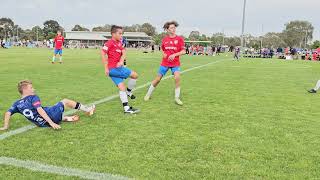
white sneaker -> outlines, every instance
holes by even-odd
[[[94,104],[89,108],[92,109],[88,112],[86,112],[86,115],[91,116],[95,113],[96,108]]]
[[[183,103],[179,98],[175,98],[175,100],[176,104],[182,106],[183,104]]]
[[[150,96],[146,95],[144,98],[144,101],[149,101],[150,100]]]

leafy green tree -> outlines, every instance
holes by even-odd
[[[45,38],[48,39],[53,39],[51,38],[55,37],[56,32],[63,29],[59,24],[57,21],[53,20],[49,20],[45,21],[43,25],[44,25],[43,32]]]
[[[105,26],[99,26],[92,28],[92,31],[95,32],[110,32],[111,30],[111,26],[113,25],[108,24],[103,25]]]
[[[286,26],[284,32],[283,30],[283,35],[284,41],[287,45],[292,47],[296,47],[300,46],[301,47],[305,47],[305,44],[312,40],[313,36],[314,27],[313,26],[310,22],[306,21],[301,21],[297,20],[295,21],[291,21],[284,26]]]
[[[90,30],[84,27],[81,27],[83,26],[76,24],[78,25],[75,25],[72,29],[72,31],[88,31]]]
[[[153,26],[149,23],[145,23],[141,25],[141,29],[140,30],[141,32],[145,32],[146,34],[150,36],[154,36],[156,33],[156,27]]]
[[[4,38],[6,39],[13,36],[14,27],[14,23],[12,19],[3,17],[4,18],[0,18],[0,38]]]
[[[318,40],[317,40],[313,42],[311,46],[312,49],[316,49],[320,47],[320,41]]]

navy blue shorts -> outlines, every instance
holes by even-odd
[[[45,112],[47,113],[51,120],[57,124],[60,124],[62,120],[64,111],[64,106],[62,102],[58,102],[56,105],[49,107],[44,107]]]

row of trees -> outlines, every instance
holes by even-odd
[[[262,36],[256,37],[249,34],[244,35],[245,43],[247,47],[253,47],[258,48],[262,46],[265,47],[282,47],[286,46],[297,47],[311,47],[315,48],[320,45],[320,41],[316,41],[312,44],[308,43],[312,41],[313,37],[314,28],[310,22],[306,21],[300,21],[292,21],[286,24],[284,30],[281,32],[269,32]],[[48,20],[43,23],[43,27],[35,26],[30,29],[22,29],[18,24],[17,26],[11,18],[0,18],[0,38],[6,39],[10,38],[15,40],[19,39],[40,40],[49,39],[53,38],[58,30],[64,30],[56,20]],[[222,44],[232,46],[236,46],[240,45],[241,40],[239,36],[227,37],[222,33],[215,33],[209,36],[202,34],[198,31],[192,31],[188,37],[185,37],[186,40],[199,41],[210,41],[214,44]],[[136,24],[129,26],[124,26],[124,32],[144,32],[148,35],[153,37],[155,44],[160,44],[162,39],[165,35],[165,33],[157,33],[156,28],[149,23],[145,23],[141,24]],[[110,32],[111,24],[107,24],[103,26],[92,27],[91,31],[95,31]],[[78,24],[72,28],[72,31],[90,31],[89,29]]]
[[[282,47],[286,46],[295,47],[300,47],[305,48],[311,45],[308,43],[311,42],[313,38],[313,34],[314,28],[310,22],[306,21],[296,21],[292,21],[286,24],[284,30],[281,32],[269,32],[262,36],[256,37],[249,34],[244,35],[245,43],[246,47],[253,47],[258,48],[262,46],[265,47]],[[194,31],[190,33],[188,40],[207,41],[211,41],[215,44],[221,44],[237,46],[241,44],[241,38],[236,36],[232,37],[227,37],[222,33],[215,33],[210,37],[203,34],[201,35],[199,31]],[[318,42],[316,40],[311,46],[316,47]]]

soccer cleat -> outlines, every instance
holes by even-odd
[[[182,106],[183,104],[183,103],[179,98],[175,98],[175,103],[178,105]]]
[[[50,62],[53,64],[55,64],[55,62]]]
[[[95,113],[96,108],[95,105],[93,105],[89,108],[92,109],[88,112],[86,112],[86,115],[91,116]]]
[[[63,64],[63,61],[61,61],[58,63]]]
[[[317,91],[313,89],[307,91],[310,93],[317,93]]]
[[[151,97],[147,95],[144,97],[144,101],[149,101]]]
[[[130,97],[130,99],[136,99],[136,96],[134,95],[133,94],[131,91],[126,91],[128,97]]]
[[[132,107],[128,108],[130,109],[124,111],[125,114],[135,114],[141,111],[138,109],[136,109]]]

